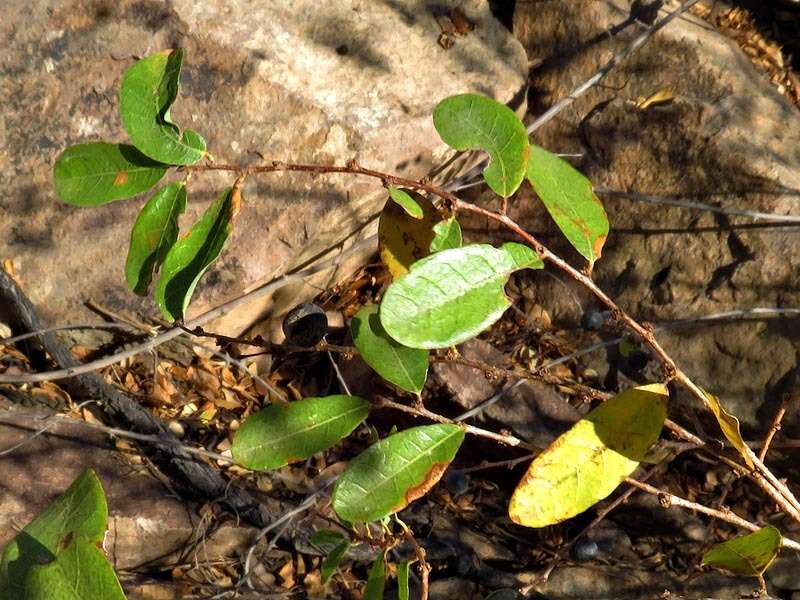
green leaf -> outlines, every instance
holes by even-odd
[[[232,448],[233,457],[240,465],[257,470],[275,469],[290,463],[305,459],[332,446],[352,432],[366,417],[369,411],[369,404],[359,396],[333,395],[325,397],[313,397],[290,403],[271,405],[246,419],[235,436]]]
[[[112,567],[101,550],[91,541],[79,535],[72,539],[63,551],[50,563],[32,567],[24,583],[24,592],[18,597],[27,600],[124,600],[125,596]]]
[[[184,183],[176,182],[168,185],[154,194],[141,210],[133,227],[125,270],[126,280],[129,286],[136,294],[146,295],[154,272],[164,260],[168,251],[174,244],[178,236],[178,218],[186,209],[186,191]]]
[[[412,428],[392,435],[374,444],[350,462],[336,484],[332,501],[334,510],[341,519],[353,523],[376,521],[402,509],[410,503],[423,496],[439,479],[455,455],[464,438],[464,430],[455,424],[438,424]]]
[[[381,553],[373,564],[370,570],[362,598],[362,600],[383,600],[384,595],[385,573],[385,557]]]
[[[310,539],[310,543],[316,547],[321,551],[327,553],[347,539],[340,532],[329,529],[320,529],[315,532]]]
[[[583,175],[563,159],[533,144],[527,167],[527,176],[534,189],[558,227],[575,249],[589,261],[591,267],[600,256],[609,231],[609,224],[603,205],[594,193],[591,182]]]
[[[504,286],[511,273],[522,268],[542,268],[542,262],[533,250],[520,244],[508,243],[498,249],[486,244],[441,251],[415,263],[408,274],[392,283],[387,289],[380,307],[380,320],[387,333],[399,343],[412,348],[443,348],[458,344],[475,336],[498,320],[511,304],[504,292]]]
[[[79,535],[93,543],[101,542],[106,531],[108,514],[106,500],[99,480],[92,469],[86,469],[70,486],[70,487],[20,532],[5,548],[0,565],[0,600],[23,598],[21,591],[33,567],[53,561],[70,539]],[[7,591],[8,595],[3,595],[3,591]]]
[[[351,544],[348,540],[344,540],[330,551],[326,556],[321,565],[321,580],[323,584],[331,578]]]
[[[433,117],[434,125],[443,141],[456,150],[479,149],[486,151],[490,156],[490,163],[483,172],[485,181],[492,190],[503,197],[509,197],[516,191],[523,180],[530,147],[524,125],[511,108],[488,97],[474,94],[464,94],[449,97],[440,102],[434,110]]]
[[[132,146],[128,145],[98,142],[75,145],[68,148],[58,157],[54,167],[54,186],[57,194],[63,202],[80,206],[100,205],[113,201],[132,197],[153,187],[166,174],[167,166],[156,162],[145,156]]]
[[[515,523],[530,527],[543,527],[561,522],[582,512],[613,492],[621,482],[635,470],[652,444],[658,439],[665,419],[668,394],[663,384],[651,384],[627,390],[612,398],[590,412],[534,459],[512,496],[508,514]]]
[[[377,305],[368,305],[361,309],[351,320],[351,329],[355,345],[365,362],[384,379],[409,392],[418,393],[423,389],[427,376],[429,351],[423,349],[409,348],[400,344],[386,334],[380,321]]]
[[[451,217],[434,225],[433,230],[435,236],[430,245],[430,249],[431,253],[449,249],[460,248],[462,244],[462,232],[459,224],[455,217]]]
[[[410,562],[406,561],[398,564],[397,569],[398,596],[398,600],[409,600],[409,572]]]
[[[410,216],[416,219],[422,219],[424,215],[423,207],[405,190],[396,187],[390,186],[388,190],[391,199],[399,205]]]
[[[120,110],[123,124],[132,142],[141,152],[155,160],[172,165],[190,165],[202,159],[206,153],[206,143],[200,135],[190,130],[181,131],[170,119],[169,111],[178,94],[183,49],[161,51],[138,61],[127,70],[123,78],[120,94]]]
[[[782,545],[782,537],[778,529],[773,526],[768,526],[748,535],[741,536],[715,546],[704,555],[701,564],[715,567],[729,571],[735,574],[754,576],[761,576],[775,559]]]
[[[381,259],[395,279],[405,275],[412,263],[430,254],[430,245],[434,237],[434,225],[440,218],[438,211],[429,199],[415,192],[403,192],[413,198],[413,202],[424,212],[421,218],[412,216],[394,200],[387,201],[380,216],[378,233],[380,254]]]
[[[155,290],[155,299],[164,317],[170,322],[183,318],[194,290],[202,275],[218,256],[232,229],[232,221],[235,190],[229,189],[213,202],[198,221],[194,224],[186,236],[177,241],[168,251],[161,268],[161,274]]]

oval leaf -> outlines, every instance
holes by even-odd
[[[380,321],[377,305],[368,305],[361,309],[351,320],[351,329],[355,345],[364,361],[384,379],[409,392],[418,393],[423,389],[427,376],[429,351],[423,349],[409,348],[400,344],[386,334]]]
[[[438,424],[412,428],[392,435],[376,443],[350,462],[337,483],[333,495],[333,508],[340,518],[349,522],[373,522],[398,511],[425,494],[438,480],[454,457],[464,438],[464,430],[455,424]]]
[[[159,280],[155,292],[156,302],[165,318],[170,322],[183,318],[196,285],[206,270],[218,256],[232,229],[233,201],[233,189],[229,189],[213,202],[198,221],[194,224],[186,236],[177,241],[170,249],[164,259]]]
[[[592,266],[600,256],[609,231],[609,224],[603,205],[594,193],[591,183],[588,179],[563,159],[533,144],[527,167],[527,177],[534,189],[558,227],[572,245]]]
[[[441,251],[415,263],[409,273],[389,286],[380,305],[380,321],[388,334],[403,345],[414,348],[443,348],[458,344],[475,336],[498,320],[511,304],[504,292],[504,286],[511,273],[522,268],[542,268],[542,262],[533,250],[520,244],[508,243],[498,249],[486,244]]]
[[[768,526],[748,535],[741,536],[715,546],[704,555],[701,564],[715,567],[729,571],[735,574],[754,576],[761,576],[771,564],[776,557],[782,545],[782,537],[778,529],[773,526]]]
[[[186,209],[186,189],[183,183],[175,182],[161,189],[148,201],[140,212],[133,227],[125,270],[126,280],[131,290],[140,295],[146,295],[154,272],[164,260],[168,251],[174,244],[178,236],[178,218]]]
[[[289,463],[305,459],[332,446],[349,434],[365,419],[369,411],[369,404],[358,396],[334,395],[325,397],[313,397],[290,403],[271,405],[246,419],[236,434],[232,448],[233,457],[240,465],[257,470],[276,469]]]
[[[111,565],[96,544],[81,536],[72,539],[63,551],[59,553],[55,560],[45,565],[36,565],[28,573],[24,583],[24,594],[17,597],[27,600],[125,600],[124,593]]]
[[[440,102],[435,109],[433,115],[434,126],[444,142],[456,150],[478,149],[486,151],[490,157],[490,162],[483,173],[487,185],[495,192],[504,197],[509,197],[517,190],[524,177],[529,151],[529,144],[525,127],[513,110],[505,105],[485,96],[474,94],[464,94],[449,97]]]
[[[730,443],[734,446],[744,459],[747,465],[753,470],[754,464],[751,456],[752,452],[743,439],[741,435],[739,422],[737,418],[726,411],[720,402],[719,398],[704,390],[703,391],[707,399],[707,405],[716,418],[723,433]]]
[[[383,600],[384,596],[385,574],[385,558],[383,554],[379,554],[372,566],[369,573],[367,582],[363,593],[362,600]]]
[[[387,189],[391,199],[401,206],[408,215],[416,219],[422,219],[424,215],[423,207],[410,195],[408,191],[391,186]]]
[[[389,200],[381,213],[379,223],[379,246],[381,259],[395,279],[406,274],[412,263],[430,254],[430,245],[434,238],[433,227],[440,217],[438,212],[430,200],[417,193],[404,191],[422,211],[422,217],[413,217],[394,200]]]
[[[75,145],[68,148],[58,157],[54,167],[54,185],[56,193],[63,202],[80,206],[94,206],[134,196],[151,188],[165,175],[167,166],[156,162],[145,156],[132,146],[128,145],[98,142]]]
[[[455,217],[452,217],[435,224],[433,228],[434,237],[430,245],[430,252],[432,253],[455,248],[460,248],[462,245],[462,232],[459,224]]]
[[[93,470],[87,469],[71,484],[69,488],[30,523],[5,547],[0,565],[0,591],[7,590],[11,598],[25,597],[20,590],[35,566],[53,561],[71,537],[80,536],[92,543],[102,542],[107,526],[107,505],[101,484]]]
[[[170,121],[169,111],[178,94],[183,49],[161,51],[138,61],[125,72],[120,93],[120,110],[123,124],[132,142],[141,152],[157,161],[173,165],[190,165],[200,160],[206,155],[206,144],[202,137],[194,131],[186,130],[182,133],[178,127]]]
[[[658,439],[665,419],[668,394],[663,384],[651,384],[627,390],[607,401],[589,413],[534,459],[512,496],[508,514],[515,523],[531,527],[542,527],[561,522],[580,513],[611,494],[624,479],[634,471],[652,444]]]

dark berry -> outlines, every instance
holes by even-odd
[[[644,369],[648,363],[650,359],[649,355],[645,352],[640,350],[635,350],[627,359],[628,368],[633,372],[638,372]]]
[[[608,319],[610,315],[609,311],[588,310],[582,315],[581,325],[585,330],[594,331],[599,330]]]
[[[586,561],[594,559],[597,556],[599,548],[595,541],[586,539],[581,539],[573,546],[572,553],[574,557],[577,561]]]
[[[465,493],[469,487],[469,477],[463,473],[456,471],[448,471],[443,478],[445,486],[453,497],[457,497]]]
[[[284,319],[282,327],[288,345],[306,347],[312,347],[322,340],[327,333],[328,323],[327,316],[322,308],[312,303],[305,303],[297,306],[288,313]]]

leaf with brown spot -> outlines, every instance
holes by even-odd
[[[437,424],[408,429],[394,434],[376,443],[351,461],[338,481],[333,494],[333,507],[339,518],[352,523],[376,521],[403,508],[426,493],[439,479],[447,466],[453,459],[464,438],[464,429],[454,424]]]

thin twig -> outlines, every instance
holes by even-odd
[[[781,422],[786,412],[788,404],[791,398],[790,394],[785,394],[783,397],[774,417],[772,423],[764,441],[758,456],[761,461],[765,461],[764,460],[774,437],[781,427]]]
[[[666,507],[677,506],[696,511],[729,523],[741,528],[751,531],[756,531],[762,528],[757,525],[740,517],[731,511],[727,507],[723,507],[719,510],[707,507],[703,505],[680,497],[650,485],[631,478],[626,478],[624,482],[640,490],[658,497],[662,505]],[[783,546],[791,549],[800,553],[800,543],[789,538],[783,537]]]
[[[214,319],[222,316],[241,306],[270,294],[290,284],[304,279],[319,272],[338,265],[352,255],[375,243],[377,236],[372,236],[355,244],[336,256],[305,269],[284,275],[251,291],[220,305],[185,323],[186,327],[191,328],[203,325]],[[0,373],[0,383],[30,383],[44,381],[52,381],[92,372],[120,362],[135,355],[148,351],[186,333],[179,327],[174,327],[160,333],[147,341],[133,346],[123,351],[78,366],[37,373],[13,376]]]
[[[403,531],[406,538],[413,548],[418,560],[421,578],[420,591],[420,600],[427,600],[429,595],[429,576],[431,568],[426,559],[426,554],[425,549],[420,546],[410,529],[400,519],[396,519]]]

